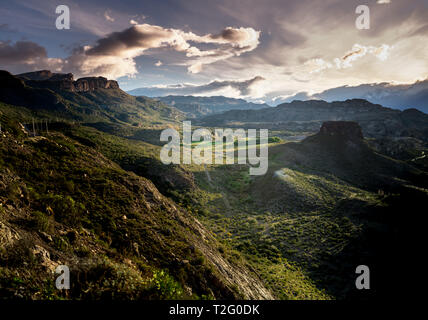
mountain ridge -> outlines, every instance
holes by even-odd
[[[93,91],[101,88],[106,89],[119,89],[119,85],[117,81],[108,79],[100,76],[96,77],[85,77],[74,80],[74,75],[71,73],[66,74],[58,73],[53,73],[48,70],[43,70],[39,71],[31,72],[16,75],[16,77],[22,79],[31,86],[42,88],[52,88],[72,91],[73,92],[84,92]]]
[[[290,102],[295,99],[304,100],[318,99],[330,102],[356,98],[359,99],[364,99],[374,103],[401,110],[409,108],[415,108],[426,113],[428,112],[428,79],[423,80],[419,80],[413,83],[407,84],[395,84],[386,82],[380,83],[363,84],[355,86],[343,86],[328,89],[316,94],[310,95],[306,92],[300,92],[283,100],[283,102]]]
[[[230,125],[239,126],[261,126],[267,128],[273,129],[281,127],[286,130],[299,131],[317,132],[324,121],[354,121],[359,123],[363,129],[364,134],[369,137],[394,136],[414,136],[423,139],[428,139],[428,115],[416,109],[411,109],[402,111],[384,107],[378,104],[374,104],[362,99],[349,99],[344,101],[335,101],[330,103],[322,100],[312,100],[306,101],[294,100],[293,102],[280,104],[276,107],[267,108],[259,110],[249,110],[243,111],[237,110],[229,111],[216,115],[209,115],[198,119],[198,124],[211,126],[213,125],[226,126]]]
[[[156,99],[174,107],[185,113],[189,118],[197,118],[211,114],[216,114],[231,110],[257,110],[270,107],[268,104],[260,104],[249,102],[243,99],[238,99],[221,96],[212,96],[208,97],[194,96],[185,96],[169,95],[162,97],[156,97]]]
[[[147,98],[137,98],[128,94],[119,88],[116,81],[107,79],[103,77],[83,78],[73,81],[72,74],[58,75],[50,73],[31,73],[33,78],[42,78],[42,80],[29,80],[29,76],[22,78],[0,70],[0,100],[9,104],[27,107],[35,111],[48,112],[55,110],[61,113],[61,116],[75,121],[96,122],[101,120],[116,123],[126,123],[137,127],[156,119],[160,122],[170,123],[183,118],[183,113],[174,108],[155,100]]]

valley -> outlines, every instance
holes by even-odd
[[[409,204],[422,209],[428,200],[427,171],[427,144],[428,116],[416,110],[397,111],[359,100],[340,102],[294,102],[289,105],[242,111],[238,108],[215,114],[188,114],[167,103],[145,97],[133,97],[107,81],[87,78],[79,91],[72,77],[44,72],[14,76],[4,70],[0,74],[0,121],[2,125],[0,168],[0,219],[1,235],[0,290],[3,296],[36,299],[290,299],[304,300],[383,299],[400,292],[400,287],[391,290],[392,265],[403,267],[410,254],[404,250],[410,241],[404,236],[422,211],[407,212]],[[212,132],[217,128],[269,129],[267,173],[259,176],[249,174],[249,164],[163,164],[159,156],[164,142],[160,141],[161,131],[169,127],[182,135],[182,122],[187,119],[195,122],[195,129],[206,128]],[[67,294],[58,293],[53,287],[52,269],[59,263],[69,264],[79,280],[77,286]],[[367,263],[376,277],[376,285],[368,294],[355,289],[355,267]],[[32,131],[32,121],[46,124],[49,130],[40,125],[35,135]],[[234,139],[235,157],[241,147]]]

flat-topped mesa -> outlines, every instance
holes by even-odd
[[[358,141],[363,140],[363,135],[362,130],[360,126],[357,122],[349,121],[328,121],[323,123],[320,129],[319,135],[330,136],[341,137],[347,140]]]
[[[94,90],[102,88],[103,89],[119,89],[119,86],[116,80],[107,80],[106,78],[102,77],[86,77],[84,78],[80,78],[77,80],[73,82],[75,89],[75,91],[80,92],[94,91]]]
[[[57,90],[65,90],[75,92],[88,92],[100,89],[120,89],[116,80],[109,80],[103,77],[88,77],[80,78],[75,81],[72,73],[67,74],[57,73],[53,73],[48,70],[42,70],[16,75],[21,79],[32,86],[52,89]]]

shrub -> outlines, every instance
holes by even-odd
[[[159,298],[168,300],[175,299],[180,299],[183,294],[183,290],[180,284],[171,276],[164,270],[154,271],[152,282],[153,280],[154,285],[158,292]]]
[[[45,232],[51,232],[53,227],[52,220],[50,217],[43,213],[39,211],[34,211],[32,215],[31,223],[33,227],[37,230]]]

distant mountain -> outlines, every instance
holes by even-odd
[[[46,80],[56,81],[65,80],[73,80],[73,74],[69,73],[68,74],[56,73],[52,73],[51,71],[47,70],[42,70],[38,71],[30,72],[16,75],[18,77],[24,80],[35,80],[39,81]]]
[[[165,97],[157,97],[158,100],[174,107],[187,114],[188,117],[193,118],[211,114],[216,114],[232,110],[256,110],[271,107],[266,104],[260,104],[244,101],[246,100],[240,99],[229,98],[222,96],[203,97],[193,96],[174,96],[170,95]]]
[[[414,108],[427,113],[428,111],[428,79],[423,81],[418,81],[412,84],[396,85],[388,83],[365,84],[357,86],[344,86],[330,89],[314,95],[309,95],[305,92],[301,92],[282,101],[286,102],[290,102],[294,100],[307,100],[318,99],[330,102],[335,101],[341,101],[349,99],[363,99],[385,106],[402,110],[409,108]]]
[[[365,100],[357,99],[342,101],[337,101],[329,103],[321,100],[301,101],[294,101],[290,103],[285,103],[275,107],[267,108],[260,110],[248,110],[244,111],[238,110],[229,111],[218,115],[207,116],[200,119],[199,123],[208,126],[223,126],[232,125],[236,122],[243,123],[247,126],[252,126],[260,128],[284,129],[294,131],[300,131],[317,132],[324,121],[353,121],[358,122],[363,129],[364,135],[371,137],[398,136],[411,136],[426,139],[428,139],[428,115],[415,109],[409,109],[402,111],[386,108],[380,105],[371,103]]]

